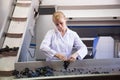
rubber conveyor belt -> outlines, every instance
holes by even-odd
[[[118,58],[114,59],[99,59],[101,60],[97,59],[96,60],[94,59],[85,59],[80,61],[80,60],[70,63],[70,64],[67,69],[67,70],[64,69],[63,62],[61,61],[41,61],[26,62],[16,63],[15,67],[18,72],[19,70],[19,74],[23,75],[20,72],[24,71],[25,68],[29,68],[31,70],[35,73],[36,72],[37,74],[36,69],[40,69],[44,67],[48,66],[53,69],[53,75],[48,76],[44,75],[36,76],[38,77],[32,76],[30,77],[24,76],[20,78],[16,78],[13,80],[34,80],[32,79],[37,80],[67,80],[65,79],[74,80],[72,79],[77,80],[111,80],[120,79],[120,62]]]

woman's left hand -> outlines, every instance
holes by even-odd
[[[68,61],[73,62],[77,59],[71,56],[68,60]]]
[[[76,59],[78,55],[79,54],[75,53],[73,54],[69,57],[68,61],[72,62],[76,61]]]

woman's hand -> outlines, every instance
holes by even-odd
[[[67,61],[73,62],[77,59],[71,56]]]
[[[54,57],[56,57],[63,61],[66,61],[67,59],[65,56],[59,53],[55,54]]]
[[[72,62],[76,61],[76,59],[78,55],[79,54],[75,53],[71,55],[68,59],[68,61]]]

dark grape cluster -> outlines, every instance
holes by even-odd
[[[70,61],[64,61],[64,64],[63,65],[65,70],[67,70],[68,67],[70,63]]]
[[[46,67],[41,67],[34,69],[36,70],[31,70],[28,68],[23,69],[25,70],[18,72],[20,71],[14,70],[12,74],[15,76],[17,77],[15,78],[22,78],[27,77],[28,78],[33,77],[46,76],[53,76],[54,74],[53,73],[53,69],[48,66],[44,66]]]
[[[13,51],[17,51],[19,48],[20,47],[16,47],[10,48],[10,47],[6,45],[6,47],[5,48],[1,48],[0,51],[0,53],[5,52]]]

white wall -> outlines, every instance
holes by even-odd
[[[43,0],[41,5],[53,5],[57,6],[57,9],[62,11],[63,11],[68,18],[71,17],[120,17],[120,0]],[[89,6],[93,6],[97,8],[95,10],[95,8],[93,9],[81,9],[81,8],[86,7],[87,5],[88,7],[89,8]],[[78,10],[71,9],[71,7],[76,7],[77,9]],[[67,7],[68,10],[64,9]],[[70,6],[70,8],[69,8],[66,6]],[[61,9],[60,7],[62,6],[62,10]],[[77,8],[78,6],[79,8]],[[98,8],[100,9],[97,9]]]
[[[115,5],[120,4],[120,0],[43,0],[42,4],[45,5]]]
[[[62,13],[63,11],[66,16],[66,17],[70,18],[68,17],[75,17],[73,18],[82,17],[120,17],[120,9],[101,9],[97,10],[91,9],[93,10],[62,10],[61,9]]]
[[[0,31],[2,27],[2,26],[7,15],[9,11],[9,5],[11,0],[0,0]]]

